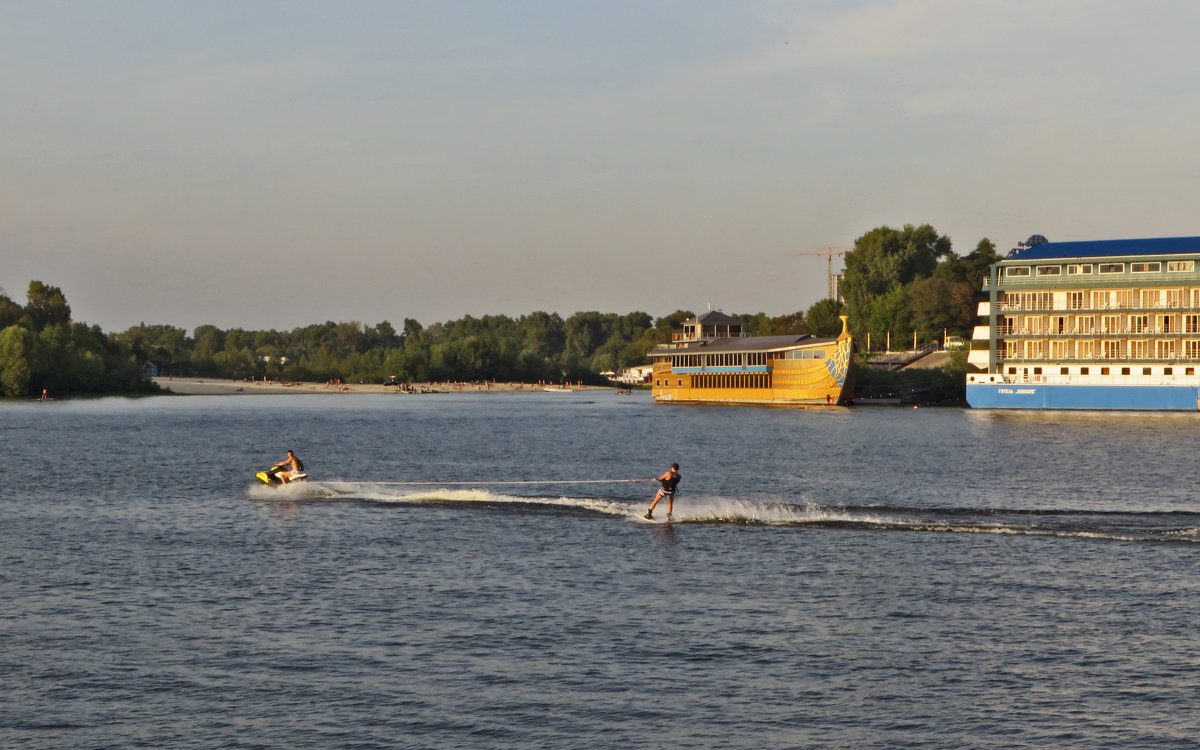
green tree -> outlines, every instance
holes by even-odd
[[[880,226],[855,240],[854,249],[845,255],[845,270],[842,287],[852,331],[861,340],[869,330],[875,340],[882,342],[889,332],[897,334],[911,330],[910,313],[904,301],[905,287],[915,280],[932,276],[941,258],[953,256],[950,238],[937,234],[931,225],[926,224],[918,227],[907,225],[901,230]]]
[[[40,331],[48,325],[64,325],[70,322],[71,316],[71,310],[61,289],[55,286],[50,286],[36,280],[30,282],[27,294],[27,303],[25,311],[29,318],[34,331]]]
[[[23,396],[27,394],[32,371],[30,360],[33,347],[33,336],[27,329],[17,325],[11,325],[0,331],[0,385],[7,396]]]
[[[830,298],[825,298],[814,303],[805,314],[805,318],[808,330],[814,335],[822,337],[835,337],[840,334],[842,327],[839,316],[844,313],[842,303]]]
[[[20,320],[23,314],[22,307],[15,302],[5,294],[2,288],[0,288],[0,330],[9,326],[17,324]]]

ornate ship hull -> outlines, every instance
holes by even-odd
[[[707,403],[781,405],[835,405],[848,403],[853,391],[851,363],[853,340],[845,328],[837,339],[820,339],[804,336],[713,339],[700,346],[664,347],[653,352],[652,394],[656,401],[666,403]]]

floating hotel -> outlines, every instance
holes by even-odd
[[[1050,242],[1036,234],[991,268],[984,286],[989,300],[979,304],[979,314],[987,323],[975,327],[974,343],[968,362],[987,371],[967,375],[966,392],[968,403],[976,408],[1043,409],[1198,410],[1200,402],[1200,237],[1161,238],[1080,242]]]
[[[854,393],[850,364],[853,342],[847,328],[847,317],[841,317],[843,331],[834,339],[802,335],[744,337],[742,321],[718,311],[710,311],[685,322],[682,330],[671,343],[660,346],[648,353],[653,364],[652,395],[656,402],[797,405],[833,405],[847,403]]]

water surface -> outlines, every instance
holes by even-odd
[[[1200,537],[1193,450],[1200,415],[992,413],[953,409],[773,409],[653,405],[646,396],[592,393],[167,397],[0,404],[0,746],[26,748],[95,747],[734,748],[805,747],[1195,747],[1199,608],[1195,579]],[[653,493],[652,477],[674,460],[683,472],[673,525],[638,523]],[[278,491],[254,487],[252,474],[278,460],[295,448],[315,481]]]

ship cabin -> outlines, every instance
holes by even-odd
[[[684,322],[682,326],[682,333],[673,335],[673,343],[686,344],[692,342],[701,342],[727,338],[740,338],[744,337],[742,321],[719,311],[709,311],[701,315]]]

